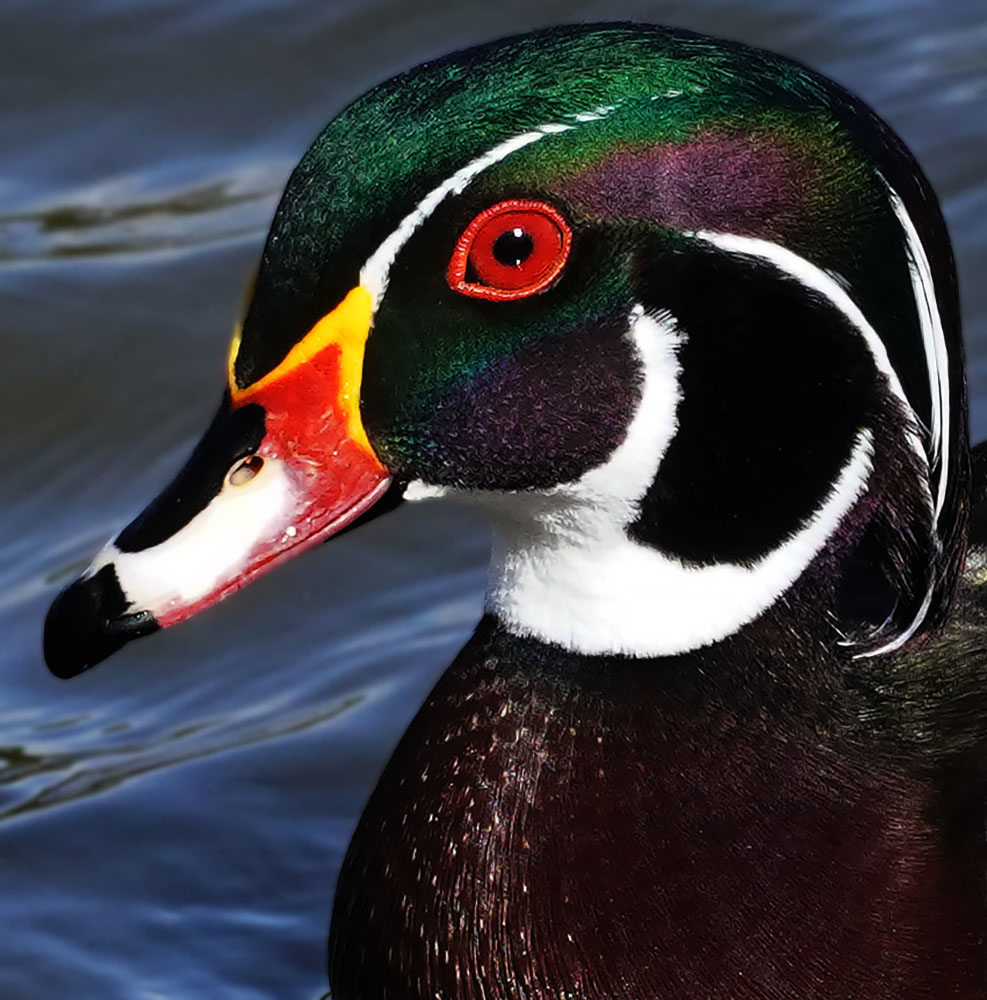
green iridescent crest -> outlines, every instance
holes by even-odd
[[[515,189],[559,190],[567,181],[620,149],[689,142],[699,135],[741,136],[770,145],[801,167],[801,200],[809,217],[804,230],[839,232],[874,198],[876,177],[864,167],[867,157],[833,115],[840,94],[819,76],[789,60],[742,46],[651,26],[611,25],[552,29],[454,54],[388,80],[356,100],[328,125],[296,167],[272,228],[238,361],[237,378],[243,384],[264,373],[357,282],[359,268],[401,220],[434,187],[464,165],[505,140],[545,124],[570,125],[570,129],[513,155],[477,180],[478,191],[503,189],[506,178]],[[818,225],[822,211],[837,212],[830,225]]]

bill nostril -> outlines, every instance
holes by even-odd
[[[233,486],[238,486],[243,485],[253,480],[263,467],[265,461],[259,456],[253,455],[239,462],[231,471],[228,477],[229,484]]]

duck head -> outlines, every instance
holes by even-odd
[[[407,498],[452,494],[490,509],[496,528],[488,606],[511,630],[586,652],[662,656],[700,648],[741,632],[808,579],[802,593],[834,625],[822,641],[851,641],[864,654],[893,649],[932,630],[949,604],[962,556],[966,487],[965,403],[955,289],[948,240],[931,190],[900,141],[867,108],[827,80],[788,60],[738,45],[640,24],[560,28],[501,41],[426,64],[374,88],[331,121],[293,172],[275,217],[246,313],[233,339],[224,399],[215,420],[178,477],[54,603],[46,625],[46,658],[63,677],[90,667],[132,638],[185,619],[284,559]]]

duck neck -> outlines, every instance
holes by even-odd
[[[586,656],[514,636],[489,616],[433,691],[389,763],[354,835],[338,884],[330,946],[330,970],[335,1000],[509,998],[730,998],[763,996],[778,982],[798,997],[930,998],[982,996],[982,815],[951,824],[950,845],[932,819],[928,785],[852,722],[860,712],[840,683],[840,670],[780,626],[769,642],[781,645],[785,658],[764,663],[748,639],[665,660]]]

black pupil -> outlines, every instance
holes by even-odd
[[[505,266],[519,267],[531,254],[533,250],[533,241],[530,235],[519,227],[503,232],[495,241],[492,250],[493,255],[497,262]]]

